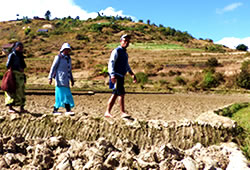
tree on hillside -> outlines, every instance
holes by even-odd
[[[28,16],[24,17],[23,17],[22,21],[24,24],[28,24],[32,22],[31,21],[28,17]]]
[[[45,14],[45,18],[46,20],[50,20],[51,14],[52,13],[48,10]]]
[[[147,23],[149,26],[150,24],[150,20],[148,18]]]
[[[238,50],[243,51],[247,51],[248,50],[248,46],[244,45],[245,44],[240,44],[235,48]]]

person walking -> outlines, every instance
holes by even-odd
[[[49,83],[51,86],[53,77],[55,80],[55,101],[53,113],[55,115],[61,115],[61,112],[58,112],[58,108],[62,107],[66,109],[65,115],[75,115],[73,114],[75,113],[70,110],[75,106],[74,103],[73,97],[70,89],[70,85],[69,81],[71,81],[71,85],[74,86],[74,81],[72,73],[72,68],[71,59],[70,55],[71,49],[70,45],[68,43],[64,43],[61,48],[60,51],[59,55],[55,56],[53,63],[50,70],[49,77]]]
[[[127,72],[133,77],[133,81],[135,84],[136,80],[136,76],[131,69],[128,62],[128,55],[126,51],[126,50],[129,45],[131,37],[126,34],[121,36],[120,41],[120,46],[113,50],[110,56],[110,57],[108,65],[108,70],[110,77],[110,86],[113,90],[111,97],[109,98],[107,107],[106,111],[104,115],[106,117],[113,117],[111,113],[112,108],[114,105],[117,98],[118,96],[120,106],[121,116],[122,118],[126,118],[131,117],[130,115],[125,112],[125,104],[124,100],[125,96],[124,79],[125,76]]]
[[[24,73],[24,69],[26,68],[26,64],[24,60],[23,50],[24,48],[23,44],[20,42],[16,42],[13,47],[12,50],[12,52],[8,55],[8,59],[6,65],[7,69],[11,69],[12,71],[12,73],[15,79],[16,87],[15,92],[5,92],[5,103],[9,108],[8,112],[11,113],[23,113],[28,112],[28,111],[24,109],[25,104],[26,100],[25,93],[25,89],[26,77]],[[13,107],[14,106],[20,106],[20,111],[15,110]]]

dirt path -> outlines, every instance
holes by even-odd
[[[250,98],[249,94],[220,95],[216,94],[160,94],[156,95],[142,94],[127,94],[125,97],[125,105],[127,112],[135,118],[147,120],[157,119],[162,120],[177,120],[186,119],[193,120],[197,118],[200,114],[210,110],[214,110],[220,107],[234,103],[241,102],[250,102]],[[74,95],[75,105],[76,105],[73,111],[77,114],[96,116],[102,116],[105,111],[106,105],[109,98],[111,94],[96,94],[91,96],[85,95]],[[33,113],[42,114],[50,114],[53,108],[54,100],[54,96],[38,95],[28,95],[26,109]],[[7,109],[4,105],[4,98],[3,94],[0,98],[0,114],[2,115],[7,113]],[[119,117],[119,106],[117,101],[111,113],[116,117]],[[64,111],[64,109],[60,109],[59,111]]]

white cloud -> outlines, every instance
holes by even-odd
[[[218,14],[222,14],[226,12],[232,11],[239,7],[243,5],[243,3],[239,2],[237,3],[235,3],[228,5],[222,9],[216,9],[216,13]]]
[[[97,13],[88,13],[84,10],[82,9],[78,6],[74,4],[73,0],[20,0],[9,0],[1,2],[1,7],[7,7],[0,10],[0,21],[14,20],[18,17],[15,15],[19,14],[19,19],[23,18],[23,16],[29,16],[27,17],[32,18],[35,16],[44,17],[45,14],[48,9],[51,13],[51,18],[55,18],[56,17],[61,18],[70,16],[74,18],[79,15],[80,19],[84,19],[93,18],[97,16]]]
[[[226,37],[222,39],[217,42],[214,43],[219,44],[221,44],[226,46],[232,49],[236,49],[236,48],[239,44],[243,44],[249,47],[250,49],[250,37],[242,38],[243,39],[232,37]]]
[[[44,17],[47,10],[51,11],[51,17],[52,19],[56,17],[61,18],[71,16],[73,19],[77,16],[79,16],[81,20],[85,20],[89,18],[94,18],[98,15],[96,11],[94,12],[88,12],[79,6],[74,3],[74,0],[3,0],[3,2],[1,2],[0,17],[0,21],[3,21],[14,20],[18,18],[21,19],[24,17],[28,16],[29,18],[33,18],[34,16],[43,17]],[[105,15],[110,16],[115,16],[119,15],[124,17],[123,11],[116,11],[111,7],[101,10]],[[19,14],[19,17],[17,17],[17,14]]]
[[[102,15],[109,16],[115,16],[119,15],[117,16],[127,17],[131,17],[132,20],[135,20],[135,17],[127,15],[124,15],[122,10],[118,11],[115,11],[115,9],[111,7],[109,7],[104,10],[100,10],[100,12],[98,12]]]

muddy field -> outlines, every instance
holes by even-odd
[[[142,120],[172,120],[180,120],[185,119],[194,120],[201,114],[208,111],[217,109],[230,104],[242,102],[249,102],[250,98],[249,94],[235,94],[231,95],[213,94],[127,94],[125,97],[125,107],[128,113],[135,118]],[[72,110],[78,115],[101,116],[104,114],[106,108],[107,102],[111,94],[106,94],[84,95],[74,95],[75,105],[76,105]],[[27,103],[25,108],[34,114],[51,114],[53,109],[54,101],[54,95],[27,95]],[[7,109],[4,104],[4,97],[5,96],[1,95],[0,100],[0,109],[2,115],[7,113]],[[119,118],[120,116],[118,100],[112,111],[115,118]],[[62,108],[58,111],[65,112]]]

